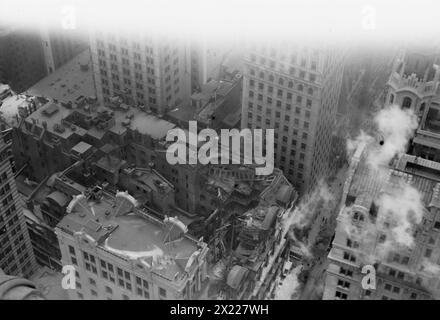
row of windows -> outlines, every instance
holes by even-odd
[[[101,276],[103,278],[115,284],[116,284],[116,277],[117,279],[117,285],[130,291],[132,291],[132,280],[130,272],[118,267],[115,267],[110,263],[100,258]],[[141,296],[145,298],[149,299],[150,295],[148,291],[150,287],[148,281],[144,280],[137,276],[135,276],[136,293]],[[83,251],[84,262],[86,270],[96,275],[98,274],[97,271],[96,259],[94,255]],[[75,248],[69,245],[69,251],[71,255],[72,262],[77,266],[76,253]],[[166,298],[167,293],[165,289],[159,287],[159,294],[161,298]],[[96,286],[96,282],[93,278],[89,278],[89,284]]]
[[[296,99],[296,104],[301,105],[303,101],[303,97],[297,94]],[[310,99],[306,99],[306,105],[307,109],[312,107],[312,100]],[[268,105],[272,105],[273,101],[272,97],[268,96],[266,98],[266,102]],[[264,100],[264,95],[260,92],[257,97],[257,100],[261,102]],[[286,97],[288,101],[292,101],[293,97],[292,93],[287,93]],[[249,98],[254,99],[255,95],[254,91],[250,90],[249,91]],[[276,106],[281,108],[283,104],[281,100],[276,100]],[[290,110],[290,106],[291,105],[287,104],[287,109]],[[279,98],[281,99],[284,97],[280,96]]]
[[[290,64],[295,66],[296,64],[297,68],[293,67],[294,66],[289,67],[288,72],[290,75],[295,76],[305,77],[305,73],[304,69],[310,68],[311,71],[317,71],[317,61],[315,60],[310,61],[310,64],[307,64],[307,59],[303,58],[300,58],[299,65],[295,55],[291,57]],[[263,56],[257,57],[257,54],[251,54],[250,57],[251,62],[260,64],[261,65],[265,65],[274,70],[277,66],[277,62],[271,59],[267,59]],[[284,71],[284,66],[283,62],[278,64],[280,71]],[[314,72],[309,74],[314,76],[315,76]],[[300,75],[304,72],[304,76]],[[313,81],[315,80],[310,80]]]
[[[273,111],[270,107],[266,107],[265,112],[266,112],[266,116],[272,116]],[[303,110],[301,107],[296,107],[295,110],[295,115],[301,116],[301,110]],[[310,119],[311,114],[310,110],[304,110],[304,115],[307,119]],[[250,110],[254,110],[254,104],[250,101],[248,104],[248,109]],[[281,118],[281,111],[276,110],[275,112],[276,118]],[[263,112],[263,106],[258,104],[256,110],[260,112]],[[291,105],[286,103],[285,108],[286,111],[291,111]],[[285,116],[285,120],[288,121],[290,120],[290,115],[286,112]],[[308,123],[307,122],[304,126],[308,128]]]
[[[303,83],[299,83],[295,86],[293,81],[288,81],[288,85],[286,86],[290,89],[295,90],[302,92],[304,92],[305,87]],[[249,81],[249,85],[251,88],[255,88],[256,84],[256,80],[254,79],[250,79]],[[275,93],[274,92],[274,87],[270,85],[267,85],[267,92],[271,94]],[[279,97],[283,97],[284,95],[285,90],[279,89],[277,89],[277,96]],[[312,87],[308,87],[306,91],[308,95],[313,96],[314,92],[314,91]],[[263,82],[258,82],[258,89],[260,90],[264,90],[266,86]],[[254,72],[251,68],[250,74],[251,76],[255,76],[255,70]],[[284,85],[284,80],[278,83],[281,85]],[[292,95],[292,93],[291,92],[287,92],[287,97],[289,98],[288,94]],[[260,73],[260,77],[261,79],[261,75]]]
[[[387,283],[384,285],[384,289],[387,291],[390,291],[391,293],[391,291],[396,294],[400,294],[401,289],[400,288],[396,286],[392,286],[391,284]]]

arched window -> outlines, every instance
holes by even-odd
[[[272,75],[269,76],[269,81],[272,82],[274,81],[274,76]]]
[[[394,94],[391,94],[390,97],[389,103],[392,104],[394,101]]]
[[[402,108],[410,108],[412,103],[412,99],[408,97],[406,97],[403,99]]]
[[[299,92],[300,91],[303,91],[303,85],[302,84],[298,84],[297,88]]]
[[[265,73],[261,72],[260,71],[259,76],[261,79],[264,79],[264,74]]]
[[[308,93],[309,95],[313,95],[313,89],[312,88],[308,88]]]
[[[291,81],[289,81],[288,86],[289,88],[293,88],[293,82]]]
[[[280,78],[279,81],[279,85],[284,85],[284,81],[283,78]]]

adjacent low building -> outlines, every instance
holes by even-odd
[[[208,251],[207,245],[201,240],[197,240],[188,235],[186,226],[177,218],[168,216],[161,220],[157,219],[137,208],[137,200],[125,192],[119,192],[115,195],[99,192],[76,196],[68,205],[67,214],[58,225],[56,230],[62,254],[63,265],[74,265],[76,272],[76,290],[69,290],[70,299],[191,299],[199,292],[207,273],[206,255]]]

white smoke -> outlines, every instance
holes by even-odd
[[[301,283],[300,282],[298,278],[299,275],[302,269],[302,265],[299,265],[290,271],[290,272],[282,282],[281,284],[278,284],[275,293],[275,300],[291,300],[298,292]]]
[[[421,270],[431,275],[438,277],[440,276],[440,266],[431,262],[427,259],[423,259],[422,263],[421,264]]]
[[[295,241],[304,257],[312,257],[311,248],[314,244],[309,242],[311,236],[310,231],[318,215],[325,210],[333,210],[334,196],[327,185],[327,184],[321,181],[312,193],[302,198],[300,202],[296,207],[293,212],[284,222],[284,227],[289,229],[289,237]],[[295,228],[305,231],[308,230],[305,238],[299,239],[295,236],[294,231]]]
[[[380,167],[387,166],[394,156],[405,152],[408,144],[409,140],[413,135],[418,126],[418,120],[417,116],[412,109],[408,109],[402,110],[398,105],[393,105],[379,111],[375,116],[374,121],[383,137],[383,145],[378,144],[368,153],[367,162],[372,168],[377,170]]]
[[[317,212],[318,206],[323,206],[321,207],[327,208],[330,202],[334,201],[334,195],[330,191],[327,185],[322,180],[312,193],[302,198],[300,202],[295,209],[292,218],[289,222],[290,226],[296,226],[302,228],[309,226],[313,221],[315,217]]]
[[[339,222],[349,238],[361,239],[364,248],[372,248],[376,247],[374,252],[363,252],[370,262],[386,259],[391,252],[399,248],[410,248],[414,243],[412,227],[421,222],[424,211],[424,206],[419,191],[404,181],[399,182],[380,194],[378,198],[373,200],[379,208],[376,219],[370,220],[368,213],[360,228],[352,219],[353,207],[345,208],[338,217]],[[364,150],[365,160],[369,175],[377,178],[379,184],[383,187],[389,183],[389,165],[392,159],[397,155],[405,152],[409,141],[418,126],[417,115],[410,109],[402,110],[398,105],[392,105],[381,110],[374,116],[374,122],[379,133],[379,141],[371,135],[361,131],[356,138],[347,140],[347,151],[349,158],[361,144],[366,146]],[[384,241],[376,246],[377,237],[379,232],[383,233],[386,237]]]
[[[406,183],[402,183],[389,192],[381,194],[377,203],[379,206],[378,223],[389,223],[389,235],[396,244],[408,247],[412,247],[414,242],[412,231],[412,227],[421,222],[424,214],[424,207],[420,193],[413,187]]]
[[[371,135],[367,134],[364,130],[360,130],[360,134],[354,139],[347,139],[346,148],[347,153],[347,157],[350,158],[356,149],[362,144],[368,145],[370,142],[374,140],[374,139]]]

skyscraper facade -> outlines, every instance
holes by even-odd
[[[279,45],[259,45],[249,44],[245,60],[242,107],[242,128],[252,128],[275,129],[275,166],[281,169],[292,183],[303,193],[311,189],[329,170],[329,157],[331,149],[331,138],[334,133],[339,94],[341,86],[343,69],[341,53],[337,49],[293,46],[287,44]]]
[[[156,34],[130,34],[93,31],[91,35],[90,49],[91,48],[95,82],[99,101],[104,104],[109,104],[114,95],[123,97],[128,104],[145,106],[151,112],[164,114],[189,99],[191,88],[191,71],[187,68],[190,57],[187,44],[184,40],[174,39]]]
[[[18,194],[9,159],[8,146],[0,139],[0,199],[1,203],[0,216],[0,268],[7,274],[28,277],[34,272],[37,266],[23,213],[21,201]]]

